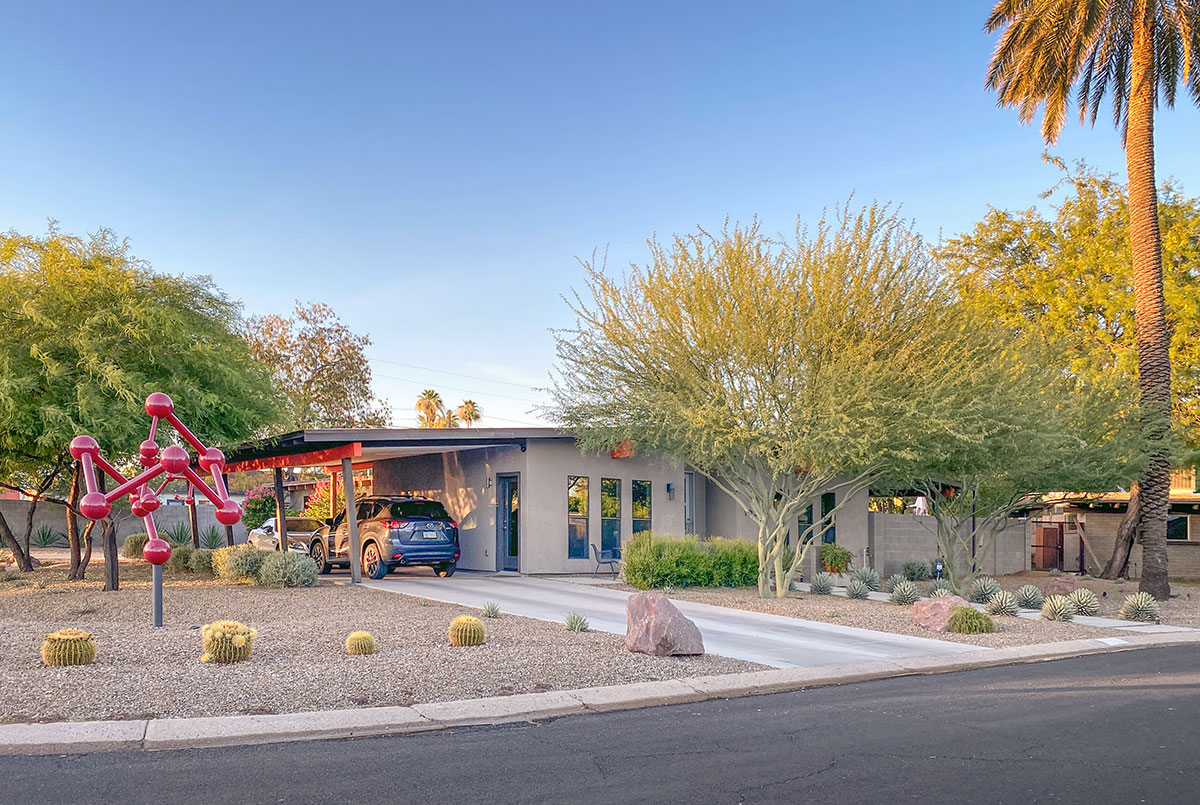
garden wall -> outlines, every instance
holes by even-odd
[[[17,539],[21,540],[25,532],[25,523],[31,502],[24,500],[0,500],[0,510]],[[59,505],[42,502],[36,507],[34,515],[34,530],[44,523],[65,536],[66,524],[64,509]],[[164,503],[155,513],[155,522],[160,531],[175,524],[188,522],[188,509],[186,505],[173,505]],[[143,521],[131,515],[127,508],[114,507],[118,541],[130,534],[145,531]],[[198,525],[202,533],[209,525],[215,525],[224,535],[224,526],[217,523],[214,506],[205,504],[197,504]],[[240,522],[234,526],[235,543],[246,542],[246,529]],[[94,530],[94,550],[98,543],[99,532]],[[80,529],[88,522],[80,517]],[[66,547],[65,537],[59,547]],[[35,554],[39,548],[34,545]]]
[[[874,567],[884,576],[901,572],[905,562],[914,561],[929,562],[937,556],[936,523],[933,517],[908,514],[894,514],[870,512],[868,516],[868,529]],[[1007,528],[997,535],[990,555],[983,561],[983,571],[991,576],[1013,573],[1029,568],[1029,555],[1028,520],[1010,520]]]

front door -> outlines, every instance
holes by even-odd
[[[497,479],[497,531],[498,553],[500,560],[500,569],[508,571],[519,571],[519,480],[517,475],[499,475]]]

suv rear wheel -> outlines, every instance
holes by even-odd
[[[363,571],[370,579],[377,580],[384,578],[388,573],[388,569],[382,558],[378,547],[376,543],[372,542],[366,545],[363,550],[362,565]]]

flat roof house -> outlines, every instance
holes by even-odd
[[[588,573],[595,567],[590,546],[602,550],[621,545],[638,531],[757,539],[757,527],[732,498],[682,463],[639,451],[629,444],[605,454],[581,453],[571,433],[553,428],[478,428],[444,429],[374,428],[370,429],[312,429],[282,434],[229,452],[227,472],[277,468],[322,467],[334,472],[371,468],[374,495],[421,495],[442,502],[459,524],[461,555],[459,566],[465,569],[543,574]],[[870,512],[865,488],[838,511],[823,538],[851,550],[855,566],[872,565],[885,574],[899,571],[903,561],[932,559],[936,554],[931,518]],[[994,573],[1012,572],[1028,566],[1027,540],[1023,523],[1007,540],[998,540],[997,558],[986,569]],[[826,516],[841,501],[839,488],[820,493],[792,532],[794,539],[809,518]],[[818,551],[813,550],[804,571],[807,578],[816,569]]]

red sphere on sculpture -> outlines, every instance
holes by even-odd
[[[144,517],[150,512],[143,504],[141,497],[131,495],[130,500],[130,509],[132,514],[136,517]]]
[[[108,516],[111,510],[111,505],[106,499],[104,494],[99,492],[89,492],[82,497],[79,504],[80,511],[84,517],[90,520],[98,520]]]
[[[80,435],[73,438],[68,449],[73,459],[78,460],[85,454],[89,454],[94,458],[99,454],[99,446],[96,440],[92,437],[88,435]]]
[[[164,469],[169,473],[173,475],[180,475],[187,468],[190,462],[187,451],[181,447],[174,445],[166,447],[162,452],[161,462]]]
[[[145,409],[148,415],[159,418],[164,418],[173,412],[173,403],[170,397],[164,393],[160,392],[154,392],[147,397],[145,403]]]
[[[222,525],[234,525],[241,519],[242,513],[241,507],[234,500],[225,500],[216,510],[216,518]]]
[[[204,453],[198,457],[198,461],[199,465],[203,471],[220,473],[223,469],[225,465],[225,457],[222,451],[214,447],[209,447]]]
[[[148,438],[140,444],[139,451],[140,463],[145,467],[153,466],[158,460],[158,446],[156,442]]]
[[[167,562],[171,555],[171,550],[170,546],[166,541],[159,538],[155,538],[148,541],[143,550],[143,556],[151,565],[161,565]]]
[[[154,491],[147,489],[140,497],[140,501],[141,505],[147,512],[151,513],[157,510],[161,503],[160,499]]]

